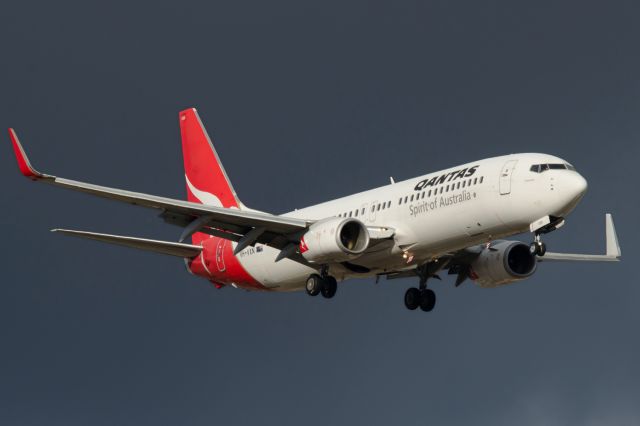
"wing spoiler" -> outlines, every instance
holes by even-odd
[[[542,262],[551,261],[585,261],[608,262],[612,262],[619,261],[621,257],[621,251],[611,213],[605,215],[606,253],[605,255],[582,254],[556,253],[548,252],[542,257],[538,257],[538,261]]]

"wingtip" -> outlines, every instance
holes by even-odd
[[[612,257],[621,258],[621,251],[617,234],[611,213],[607,213],[605,217],[606,219],[606,251],[607,255]]]
[[[26,154],[22,145],[20,142],[16,132],[12,127],[8,129],[9,134],[20,172],[22,173],[22,175],[33,180],[36,180],[48,177],[48,176],[41,173],[36,170],[31,164],[27,155]]]

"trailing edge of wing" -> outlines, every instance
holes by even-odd
[[[68,235],[85,238],[108,243],[139,249],[163,254],[186,258],[191,258],[199,255],[203,247],[189,244],[161,241],[134,237],[114,235],[74,230],[60,229],[53,229],[52,232],[59,232]]]
[[[606,215],[605,227],[606,237],[606,255],[577,254],[563,253],[555,253],[547,252],[543,257],[539,257],[538,260],[542,262],[549,261],[584,261],[607,262],[615,262],[620,260],[621,252],[611,213]]]

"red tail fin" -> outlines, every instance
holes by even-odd
[[[190,108],[179,113],[184,163],[188,197],[189,201],[199,203],[219,206],[227,208],[241,208],[241,204],[221,163],[219,158],[195,108]]]

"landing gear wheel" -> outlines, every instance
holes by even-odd
[[[323,297],[328,298],[332,298],[336,294],[337,288],[337,282],[335,278],[328,275],[323,281],[320,291]]]
[[[532,255],[536,255],[540,257],[544,256],[546,252],[546,246],[544,242],[540,241],[535,241],[531,243],[530,248],[530,252]]]
[[[308,295],[313,296],[317,296],[320,292],[323,286],[323,281],[320,276],[316,274],[311,274],[308,278],[306,282],[306,291]]]
[[[420,290],[414,287],[407,289],[405,294],[404,301],[406,308],[410,310],[416,310],[420,304]]]
[[[541,242],[540,242],[538,246],[538,256],[540,256],[541,257],[545,255],[547,250],[546,247],[545,243]]]
[[[428,312],[432,311],[435,305],[436,301],[436,296],[434,291],[429,289],[425,289],[420,292],[420,300],[419,304],[422,311]]]

